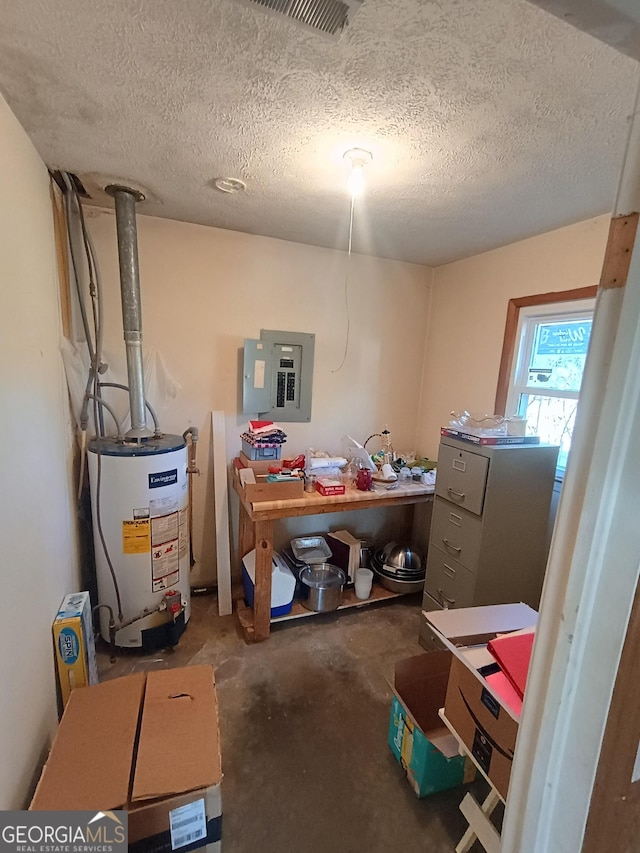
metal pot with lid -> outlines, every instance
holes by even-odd
[[[326,612],[334,610],[340,606],[342,599],[342,590],[346,579],[342,570],[337,567],[327,563],[306,566],[300,573],[300,580],[308,589],[308,598],[301,602],[307,609],[317,612]]]

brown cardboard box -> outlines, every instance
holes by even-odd
[[[256,483],[246,483],[241,486],[246,502],[284,500],[302,497],[304,493],[304,484],[302,479],[297,477],[291,477],[290,481],[276,481],[272,482],[266,480],[266,475],[255,474]],[[239,478],[238,468],[234,466],[234,477]]]
[[[503,798],[506,798],[520,718],[504,703],[485,678],[489,671],[497,669],[497,664],[486,648],[487,643],[500,634],[532,627],[537,622],[537,613],[526,605],[519,603],[423,612],[419,643],[428,649],[447,648],[453,656],[444,707],[444,715],[474,759]]]
[[[281,468],[282,466],[282,460],[274,460],[270,459],[266,460],[252,460],[247,457],[241,450],[238,457],[242,467],[249,467],[253,469],[256,474],[267,474],[270,467],[275,466]]]
[[[190,804],[204,816],[191,827],[203,836],[198,844],[210,853],[220,851],[221,823],[221,766],[217,703],[212,666],[202,665],[130,675],[72,692],[30,807],[34,810],[84,810],[99,811],[125,809],[129,812],[129,847],[139,853],[172,849],[170,826],[176,810]]]
[[[469,750],[473,757],[503,798],[506,799],[519,724],[475,673],[458,658],[453,657],[444,706],[444,714]]]

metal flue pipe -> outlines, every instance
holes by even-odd
[[[151,437],[154,433],[146,427],[146,419],[143,364],[141,303],[135,204],[145,198],[142,193],[125,186],[112,185],[105,188],[115,201],[117,235],[120,275],[124,337],[126,348],[126,355],[130,404],[131,427],[126,434],[127,438],[138,440]]]

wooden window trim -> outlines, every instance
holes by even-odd
[[[506,415],[506,404],[515,351],[516,336],[519,322],[519,315],[521,308],[592,298],[596,296],[598,289],[596,285],[564,291],[545,293],[510,299],[508,303],[504,337],[497,386],[494,410],[495,414]]]

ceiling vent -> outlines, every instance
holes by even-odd
[[[362,0],[248,0],[250,2],[272,11],[286,16],[301,24],[335,38],[339,38],[351,21],[362,4]]]

